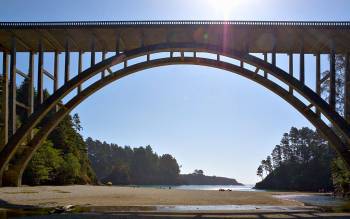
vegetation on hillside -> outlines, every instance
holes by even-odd
[[[291,128],[290,132],[284,134],[280,144],[274,148],[272,154],[262,161],[256,173],[264,179],[256,184],[256,188],[273,189],[300,190],[317,191],[324,190],[329,191],[331,190],[338,194],[344,195],[349,195],[350,189],[350,172],[343,161],[337,155],[328,144],[318,133],[310,129],[306,128],[299,129]],[[344,86],[345,60],[344,56],[338,55],[336,58],[336,110],[343,116],[344,102]],[[323,98],[327,100],[329,93],[329,80],[326,80],[321,86]],[[324,78],[330,71],[324,71],[323,76]]]
[[[331,165],[335,155],[333,151],[328,145],[326,141],[316,132],[306,127],[299,129],[292,127],[289,133],[285,133],[279,145],[276,145],[271,154],[266,159],[261,161],[261,164],[258,168],[257,175],[261,177],[265,177],[261,182],[257,183],[255,187],[259,189],[297,190],[304,191],[329,191],[333,189],[332,180]]]
[[[75,127],[78,127],[77,120],[78,116],[76,113],[73,117],[69,115],[58,125],[45,142],[34,155],[25,172],[23,177],[24,183],[37,185],[40,184],[57,184],[61,185],[68,184],[91,184],[96,182],[94,172],[90,165],[87,154],[87,147],[81,135],[80,135]]]
[[[180,180],[183,184],[194,185],[242,185],[242,184],[237,182],[235,179],[223,177],[213,176],[205,176],[203,170],[199,170],[195,169],[193,173],[189,174],[181,174],[180,176]]]
[[[116,184],[179,184],[179,178],[180,168],[175,158],[169,154],[165,154],[161,156],[157,155],[152,149],[151,146],[131,148],[130,146],[121,147],[116,144],[110,144],[89,138],[85,139],[88,146],[89,160],[91,160],[92,166],[96,173],[98,179],[104,183],[109,182]]]
[[[112,184],[119,185],[126,185],[130,184],[139,185],[185,185],[189,184],[200,185],[241,185],[235,179],[225,178],[226,177],[205,176],[203,170],[196,170],[191,174],[180,174],[180,168],[176,160],[172,155],[166,154],[159,156],[152,150],[151,146],[131,148],[130,146],[121,147],[116,144],[110,144],[89,138],[85,139],[88,146],[89,159],[91,160],[92,167],[95,171],[98,179],[103,183],[111,182]]]
[[[94,183],[96,182],[95,175],[90,165],[87,154],[87,147],[82,137],[79,133],[81,127],[79,117],[76,113],[74,116],[67,115],[48,137],[43,144],[35,153],[24,173],[23,179],[23,183],[31,185],[48,184],[57,184],[61,185],[66,184],[79,184]],[[17,99],[23,103],[27,103],[28,98],[27,83],[25,80],[17,90]],[[17,122],[19,127],[25,120],[27,112],[23,108],[18,108],[17,114],[18,112]],[[44,96],[48,97],[48,92],[44,91]],[[40,124],[39,126],[35,129],[40,129]],[[14,159],[18,159],[17,155]]]

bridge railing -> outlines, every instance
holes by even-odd
[[[294,27],[292,26],[301,27],[350,27],[350,21],[235,21],[213,20],[163,20],[143,21],[87,21],[47,22],[0,22],[0,28],[28,28],[43,27],[47,28],[52,27],[81,27],[110,26],[137,25],[237,25],[260,26],[279,26]]]

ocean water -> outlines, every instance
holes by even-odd
[[[227,190],[229,189],[233,191],[264,191],[262,190],[257,190],[253,188],[255,186],[253,185],[181,185],[177,186],[167,185],[146,185],[142,186],[138,186],[141,187],[154,188],[169,189],[190,190],[216,190],[223,189]]]
[[[305,204],[309,205],[320,206],[327,206],[331,207],[340,206],[345,204],[350,201],[349,200],[340,198],[339,197],[335,197],[329,194],[296,194],[292,195],[275,195],[274,197],[286,200],[292,200],[302,202]]]

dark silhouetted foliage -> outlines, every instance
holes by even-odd
[[[266,175],[266,176],[261,182],[257,183],[255,187],[259,189],[291,190],[308,191],[329,191],[333,189],[332,178],[331,163],[335,156],[335,154],[324,139],[316,132],[306,127],[299,129],[292,127],[289,133],[284,134],[280,144],[274,148],[272,154],[262,161],[257,171],[257,175],[261,176]]]
[[[179,166],[175,158],[168,154],[166,154],[159,156],[154,152],[150,146],[133,148],[129,147],[130,146],[121,147],[115,144],[110,144],[89,138],[85,139],[88,147],[89,160],[91,160],[92,166],[96,173],[99,180],[105,183],[110,181],[114,184],[145,184],[143,185],[152,184],[179,184],[179,175],[180,171]]]
[[[76,114],[72,116],[69,115],[64,118],[34,154],[24,173],[23,183],[31,185],[50,184],[55,184],[59,185],[66,184],[78,184],[95,183],[96,179],[95,175],[90,165],[87,154],[87,147],[82,137],[79,133],[81,129],[79,116]],[[17,90],[17,97],[20,102],[24,103],[28,103],[28,91],[27,80],[24,80]],[[27,112],[19,107],[17,112],[18,125],[19,125],[25,122],[27,117]],[[49,96],[48,92],[45,89],[44,94],[45,99]],[[53,114],[51,113],[44,119],[48,119]],[[41,128],[41,124],[39,124],[35,131]],[[20,155],[14,157],[14,159],[18,159]]]

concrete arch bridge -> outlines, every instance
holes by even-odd
[[[350,68],[349,63],[350,43],[350,22],[282,22],[260,21],[109,21],[101,22],[17,22],[0,23],[0,52],[2,56],[0,132],[0,185],[20,186],[23,172],[34,153],[50,133],[71,110],[95,92],[114,81],[131,74],[154,67],[180,64],[201,65],[221,69],[240,75],[261,85],[278,95],[296,109],[316,127],[335,149],[350,168]],[[340,113],[336,108],[336,55],[344,55],[346,62],[344,80],[344,110]],[[22,77],[27,80],[27,100],[21,103],[16,96],[17,77]],[[28,53],[27,72],[20,71],[17,66],[17,57],[19,53]],[[314,54],[316,72],[305,72],[305,54]],[[289,54],[288,71],[281,69],[276,62],[276,54]],[[44,99],[44,76],[53,81],[53,93]],[[329,74],[321,75],[321,55],[329,55]],[[19,127],[15,122],[19,107],[27,112],[26,122]],[[53,72],[46,70],[43,63],[49,58],[46,54],[52,54]],[[322,83],[329,83],[328,99],[321,97],[321,87]],[[305,82],[305,74],[311,74],[315,80],[315,85],[309,87]],[[83,69],[84,56],[90,56],[90,67]],[[87,82],[96,75],[100,75],[99,80],[86,86]],[[295,71],[293,60],[298,57],[299,68]],[[77,69],[70,69],[73,62],[77,64]],[[40,122],[40,130],[33,132]],[[71,53],[76,53],[76,60],[71,57]],[[97,60],[96,56],[101,54],[102,60]],[[65,68],[61,75],[59,67]],[[65,83],[59,83],[61,77]],[[70,98],[63,103],[63,98]],[[35,97],[37,105],[33,106]],[[47,118],[49,112],[53,115]],[[20,159],[13,159],[15,155]]]

